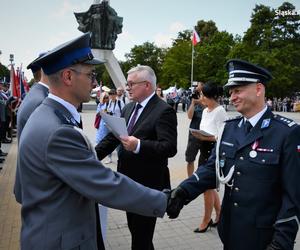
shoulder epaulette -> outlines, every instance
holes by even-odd
[[[56,115],[57,115],[63,125],[64,124],[76,126],[76,122],[74,118],[72,117],[70,118],[65,115],[60,111],[58,110],[56,110],[54,111]]]
[[[285,126],[291,127],[297,124],[294,120],[287,118],[277,114],[276,113],[273,117],[275,118],[273,119],[281,123],[287,125]]]
[[[229,118],[224,122],[229,122],[238,120],[242,118],[242,117],[243,116],[239,115],[235,117],[231,117]]]

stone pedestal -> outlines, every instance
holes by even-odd
[[[106,63],[104,63],[109,74],[116,88],[121,87],[126,88],[126,79],[123,73],[117,60],[114,55],[112,50],[92,49],[92,52],[95,58],[101,60],[105,62]]]

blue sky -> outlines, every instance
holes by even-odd
[[[123,32],[119,36],[116,42],[116,46],[114,53],[118,60],[125,60],[124,54],[129,53],[131,48],[135,45],[139,45],[147,41],[152,42],[159,46],[167,46],[171,44],[172,38],[176,38],[178,32],[187,29],[192,29],[196,24],[198,20],[213,20],[216,24],[219,30],[225,30],[230,33],[242,35],[250,25],[250,19],[252,11],[256,4],[262,4],[276,8],[281,5],[284,1],[274,0],[270,1],[264,0],[257,1],[251,0],[180,0],[111,0],[110,4],[117,12],[119,16],[123,17]],[[62,43],[72,39],[82,34],[77,28],[78,26],[73,12],[80,12],[87,11],[93,0],[5,0],[0,0],[0,49],[2,53],[0,56],[0,62],[5,65],[9,65],[9,54],[14,54],[16,67],[23,63],[23,69],[41,52],[51,49]],[[295,7],[300,14],[300,0],[292,0],[291,2]],[[32,76],[31,71],[25,70],[25,74],[30,80]]]

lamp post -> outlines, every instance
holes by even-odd
[[[9,60],[12,66],[14,60],[14,56],[15,55],[11,54],[10,53]]]

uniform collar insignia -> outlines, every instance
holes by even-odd
[[[265,119],[262,121],[261,128],[265,128],[269,127],[271,119],[269,118],[267,119]]]

